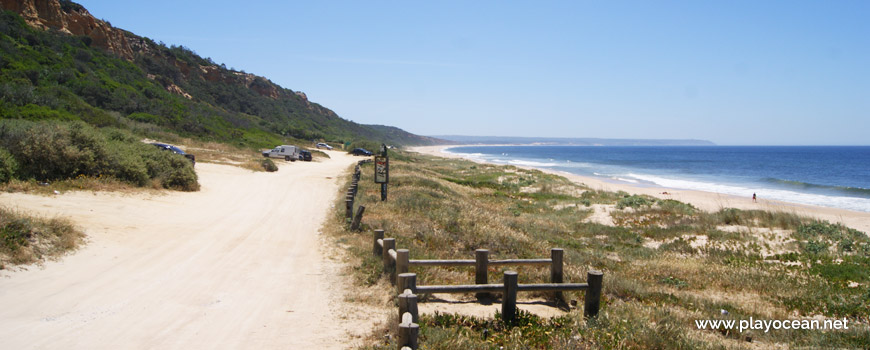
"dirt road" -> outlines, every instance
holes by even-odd
[[[329,152],[333,159],[320,162],[281,163],[278,173],[255,173],[230,166],[197,164],[202,191],[194,193],[141,194],[71,193],[51,197],[0,193],[0,205],[43,215],[68,217],[87,232],[89,242],[84,248],[58,261],[20,271],[3,271],[0,280],[0,348],[17,349],[343,349],[348,347],[344,336],[348,330],[365,331],[365,323],[346,319],[338,309],[346,279],[332,278],[329,273],[337,271],[339,263],[323,257],[318,231],[337,193],[342,171],[358,159],[338,152]]]

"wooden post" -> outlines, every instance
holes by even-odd
[[[395,272],[397,276],[405,273],[409,272],[409,249],[396,249],[396,270]],[[399,284],[397,279],[396,283],[399,288],[398,290],[400,293],[404,290],[404,286]]]
[[[401,296],[402,292],[406,290],[408,273],[402,273],[396,275],[396,288],[400,296]],[[400,309],[402,308],[401,304],[399,304]],[[400,301],[401,303],[401,298]],[[401,311],[400,314],[401,316]]]
[[[394,266],[392,258],[389,253],[389,249],[395,249],[395,238],[385,238],[381,241],[383,241],[383,265],[384,265],[383,269],[384,273],[390,274]]]
[[[405,289],[403,293],[399,295],[398,306],[399,304],[399,315],[404,315],[406,312],[411,314],[412,318],[412,322],[416,323],[419,322],[419,313],[417,305],[417,297],[415,294],[411,293],[410,289]]]
[[[411,314],[406,313],[401,316],[402,321],[399,326],[398,339],[397,345],[400,350],[406,347],[410,348],[412,350],[416,350],[418,346],[417,338],[419,334],[419,325],[411,321]]]
[[[505,271],[503,279],[505,292],[502,298],[502,319],[506,322],[510,322],[514,320],[516,316],[516,303],[518,287],[518,274],[514,271]]]
[[[588,287],[586,290],[584,310],[584,316],[589,318],[596,317],[598,314],[600,306],[600,300],[602,288],[603,276],[603,272],[591,270],[587,274],[587,279]]]
[[[476,249],[475,252],[475,284],[488,284],[488,274],[489,252],[487,249]],[[476,296],[479,299],[485,298],[489,298],[492,296],[488,293],[482,293],[477,293]]]
[[[383,250],[381,246],[378,244],[378,240],[384,238],[384,230],[382,229],[378,229],[373,231],[373,254],[377,256],[383,254]]]
[[[552,261],[550,269],[550,283],[564,283],[563,268],[563,264],[564,250],[560,248],[551,248],[551,259]],[[564,302],[564,296],[563,292],[559,291],[554,291],[552,295],[557,302]]]
[[[353,202],[351,199],[347,198],[345,202],[346,204],[346,221],[349,223],[351,221],[353,213]]]
[[[417,290],[416,283],[416,273],[402,273],[397,276],[397,284],[401,287],[398,289],[402,291],[409,290],[416,295]]]
[[[358,230],[361,223],[361,219],[363,215],[365,210],[365,206],[360,205],[358,208],[356,215],[353,220],[351,226],[351,230],[354,231]]]

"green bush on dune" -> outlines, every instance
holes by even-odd
[[[278,171],[278,167],[277,166],[271,159],[266,158],[262,160],[261,161],[261,165],[265,171],[269,172],[273,172]]]
[[[5,183],[12,179],[15,172],[17,168],[17,163],[10,153],[6,150],[0,147],[0,183]]]
[[[145,186],[155,180],[161,187],[186,191],[199,190],[196,174],[190,162],[182,156],[163,151],[144,143],[127,131],[115,129],[98,130],[82,122],[35,122],[19,120],[1,120],[0,125],[0,149],[6,149],[0,152],[0,180],[7,181],[14,178],[23,180],[54,181],[74,178],[79,176],[96,177],[111,177],[136,186]]]

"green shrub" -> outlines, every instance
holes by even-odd
[[[185,191],[195,191],[199,189],[199,185],[197,181],[197,176],[190,161],[182,156],[170,152],[162,151],[150,145],[143,144],[140,155],[144,161],[150,178],[158,180],[162,187],[169,189],[175,189]]]
[[[617,203],[616,208],[621,209],[628,207],[632,208],[637,209],[643,206],[648,206],[653,205],[654,201],[645,196],[636,195],[632,195],[621,198]]]
[[[690,204],[681,202],[676,200],[668,199],[656,201],[661,209],[667,212],[678,215],[685,215],[689,216],[693,215],[697,212],[697,208]]]
[[[0,183],[5,183],[13,179],[18,167],[17,163],[13,157],[6,149],[0,148]]]
[[[266,158],[262,160],[261,161],[261,165],[265,171],[269,172],[273,172],[278,171],[278,167],[276,165],[271,159],[267,158]]]
[[[836,246],[839,253],[849,253],[855,251],[859,247],[864,247],[870,243],[870,239],[863,233],[854,229],[843,226],[839,224],[832,224],[828,222],[815,221],[810,223],[799,226],[795,232],[794,237],[799,240],[802,250],[809,254],[820,254],[827,251],[829,246]]]
[[[0,146],[8,150],[11,157],[18,164],[16,174],[23,179],[35,179],[41,181],[51,181],[75,178],[79,176],[98,177],[109,176],[136,186],[147,186],[151,180],[157,179],[162,187],[187,191],[193,191],[199,188],[196,175],[190,162],[183,156],[160,150],[150,145],[139,142],[137,137],[127,131],[116,129],[98,130],[82,122],[33,122],[18,120],[1,120],[0,125]]]

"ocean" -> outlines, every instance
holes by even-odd
[[[447,148],[446,152],[458,154],[468,158],[494,163],[550,169],[642,186],[654,186],[721,193],[750,198],[754,192],[761,198],[804,204],[870,212],[870,146],[473,146]]]

